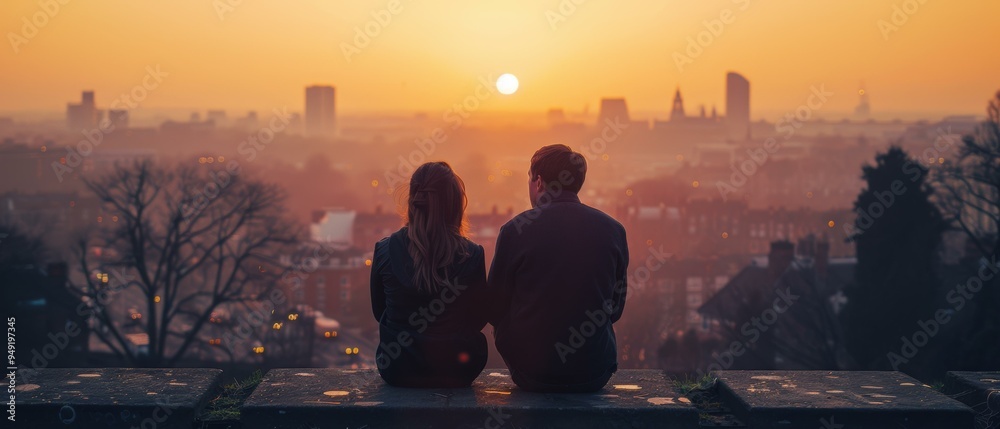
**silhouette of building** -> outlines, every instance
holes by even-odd
[[[734,72],[727,73],[726,86],[726,122],[733,136],[745,136],[749,141],[750,135],[750,82],[743,76]]]
[[[335,130],[335,88],[331,86],[325,86],[315,85],[306,88],[305,123],[307,133],[311,135],[332,135]]]
[[[616,118],[618,123],[630,123],[630,118],[628,108],[624,98],[605,98],[601,100],[601,105],[598,120],[598,126],[603,126],[607,121],[616,122]]]
[[[671,111],[671,122],[675,121],[680,122],[684,120],[686,116],[683,99],[678,86],[676,90]]]
[[[214,122],[216,126],[221,126],[225,125],[227,117],[225,110],[208,110],[206,114],[206,120]]]
[[[797,247],[792,241],[782,240],[770,242],[770,252],[766,258],[755,258],[696,311],[716,328],[723,337],[740,338],[745,332],[756,332],[751,353],[740,358],[731,369],[826,369],[838,367],[844,355],[840,347],[842,335],[836,316],[847,301],[842,292],[854,285],[855,258],[830,258],[830,242],[825,238],[818,239],[814,234],[799,239]],[[763,320],[767,329],[749,331],[749,321]]]
[[[16,318],[18,333],[19,358],[37,368],[54,367],[74,367],[85,366],[89,349],[90,330],[86,316],[87,307],[80,298],[71,293],[67,285],[69,272],[66,263],[58,262],[43,267],[21,264],[0,265],[0,275],[4,280],[4,298],[0,306],[6,314]]]
[[[553,108],[548,110],[547,115],[547,120],[550,126],[555,126],[563,124],[566,122],[566,116],[564,110],[559,108]]]
[[[698,116],[687,116],[683,97],[678,86],[674,96],[670,117],[670,121],[653,121],[653,129],[665,130],[672,133],[675,138],[682,139],[686,139],[696,135],[703,137],[713,134],[715,129],[720,128],[720,122],[715,108],[713,105],[711,116],[709,116],[704,105],[700,106]]]
[[[129,114],[128,110],[122,109],[115,110],[108,110],[108,119],[115,129],[124,129],[129,127]]]
[[[72,129],[78,129],[95,128],[99,122],[101,113],[97,110],[93,91],[83,91],[81,102],[77,104],[71,103],[67,104],[66,114],[67,126]]]

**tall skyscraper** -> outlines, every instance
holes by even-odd
[[[311,135],[332,135],[335,131],[335,88],[331,86],[314,85],[306,88],[305,124],[307,133]]]
[[[81,103],[77,104],[71,103],[67,104],[66,114],[67,126],[72,129],[77,130],[95,128],[100,120],[99,112],[96,108],[95,100],[93,91],[83,91],[81,98]]]
[[[726,88],[726,122],[732,136],[745,136],[748,140],[750,137],[750,84],[748,80],[740,74],[733,72],[727,73]]]

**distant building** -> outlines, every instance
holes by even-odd
[[[332,86],[321,86],[318,85],[306,87],[305,121],[306,132],[311,135],[332,135],[335,131],[335,88]]]
[[[746,333],[751,332],[748,348],[751,352],[736,361],[731,369],[799,369],[838,368],[845,359],[837,316],[847,302],[843,292],[853,286],[856,258],[831,259],[829,242],[811,235],[799,241],[798,246],[787,240],[773,241],[767,258],[758,258],[743,269],[697,310],[700,316],[712,322],[709,326],[718,327],[719,333],[725,337],[734,337],[747,341]],[[752,331],[748,328],[755,319],[767,329]]]
[[[353,240],[353,231],[357,212],[352,210],[348,210],[336,208],[332,209],[316,211],[313,216],[313,222],[310,227],[311,231],[312,240],[321,243],[344,246],[348,246],[355,244]],[[368,244],[374,245],[374,241]]]
[[[225,110],[208,110],[206,116],[206,120],[214,122],[217,127],[225,124],[227,117]]]
[[[248,111],[246,116],[235,119],[235,127],[238,128],[250,131],[254,131],[258,130],[260,126],[259,119],[258,115],[256,111]]]
[[[601,100],[601,105],[598,120],[598,126],[603,126],[607,121],[616,122],[616,118],[618,123],[630,123],[630,118],[628,109],[625,98],[606,98]]]
[[[71,103],[67,104],[66,117],[68,127],[75,130],[82,129],[90,129],[94,128],[98,125],[100,118],[100,114],[96,107],[94,95],[94,91],[83,91],[81,102],[77,104]]]
[[[718,117],[716,108],[713,105],[710,117],[704,105],[699,107],[699,116],[687,116],[683,97],[679,88],[677,88],[673,100],[670,119],[669,121],[653,121],[653,129],[668,130],[672,132],[689,133],[694,133],[703,137],[711,134],[721,128],[720,118]]]
[[[550,126],[555,126],[560,125],[566,122],[566,116],[564,110],[559,108],[553,108],[548,110],[547,115],[547,121]]]
[[[80,298],[71,293],[67,286],[68,269],[66,263],[55,263],[43,268],[35,265],[5,264],[0,267],[0,275],[4,280],[4,298],[0,304],[5,314],[16,317],[18,350],[18,361],[36,368],[55,367],[79,367],[87,365],[89,326],[85,317],[87,309]]]
[[[750,84],[748,80],[738,73],[731,72],[727,74],[726,85],[726,121],[732,135],[735,136],[750,138]]]
[[[125,129],[129,127],[129,110],[120,109],[118,110],[108,110],[108,119],[115,129]]]
[[[676,90],[671,111],[671,116],[670,118],[671,122],[678,121],[676,122],[681,122],[686,119],[686,115],[684,105],[683,98],[680,91],[678,86]]]
[[[161,124],[160,129],[162,135],[174,138],[192,138],[200,136],[206,136],[215,129],[215,124],[209,121],[201,122],[193,121],[187,122],[167,121]]]
[[[375,322],[371,314],[371,307],[369,283],[371,272],[371,251],[353,247],[344,248],[332,247],[324,243],[311,242],[304,246],[315,262],[297,261],[296,266],[308,267],[308,273],[303,271],[302,281],[284,285],[292,306],[305,305],[311,309],[321,311],[325,317],[331,318],[347,326],[358,327],[373,325]]]

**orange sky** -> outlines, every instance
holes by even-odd
[[[584,1],[552,27],[548,13],[573,0],[399,1],[398,12],[370,43],[347,61],[341,43],[352,43],[356,29],[372,22],[371,12],[388,8],[390,0],[299,0],[286,2],[241,0],[101,1],[68,0],[28,42],[11,47],[11,34],[22,34],[23,20],[42,10],[37,1],[0,1],[0,27],[7,43],[0,51],[0,111],[45,110],[60,111],[84,89],[95,89],[101,107],[141,82],[147,65],[159,65],[171,75],[141,104],[144,109],[183,108],[267,111],[284,105],[301,111],[306,84],[327,83],[337,86],[340,112],[395,111],[442,111],[474,92],[478,77],[510,72],[520,77],[521,90],[513,96],[495,96],[482,104],[485,111],[542,111],[553,106],[578,111],[589,105],[593,114],[602,96],[625,96],[634,111],[668,112],[673,89],[680,84],[692,111],[699,103],[724,109],[724,75],[729,69],[741,72],[752,81],[754,117],[792,110],[806,99],[811,85],[822,84],[837,94],[829,103],[829,112],[848,111],[856,104],[859,81],[866,83],[875,111],[982,113],[989,98],[1000,86],[1000,60],[994,43],[1000,39],[1000,2],[976,0],[927,0],[885,41],[877,21],[891,22],[893,7],[906,1],[774,1],[746,0]],[[671,55],[684,52],[688,36],[697,37],[705,20],[717,19],[728,8],[733,20],[681,73]],[[220,15],[215,5],[241,3]]]

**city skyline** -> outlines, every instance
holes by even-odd
[[[237,111],[301,105],[299,88],[310,82],[329,82],[338,87],[344,113],[441,111],[470,93],[480,77],[512,72],[522,81],[519,93],[495,98],[481,107],[484,112],[543,112],[556,107],[570,112],[595,111],[601,97],[626,97],[633,112],[669,112],[669,97],[677,85],[685,89],[689,106],[723,104],[725,97],[718,78],[731,69],[754,79],[756,93],[754,121],[798,105],[812,84],[823,84],[842,92],[856,92],[858,81],[864,80],[873,100],[873,117],[917,115],[978,114],[1000,65],[994,56],[978,55],[979,45],[961,39],[962,29],[983,24],[1000,9],[996,4],[946,8],[928,2],[906,13],[899,2],[887,1],[861,5],[774,5],[745,1],[717,1],[688,5],[608,5],[589,1],[568,9],[557,2],[473,6],[453,3],[432,6],[374,1],[335,6],[316,3],[286,6],[242,4],[229,10],[203,5],[159,6],[72,4],[60,6],[50,18],[30,22],[42,9],[34,3],[2,5],[9,45],[0,55],[10,67],[4,97],[0,102],[2,112],[44,112],[56,110],[83,87],[102,94],[123,94],[140,81],[144,67],[160,65],[172,75],[142,106],[148,110],[207,108]],[[856,96],[834,98],[826,110],[849,116],[856,104]],[[182,40],[211,40],[212,44],[182,43],[161,36],[176,30],[183,19]],[[255,31],[274,21],[284,32]],[[108,31],[84,31],[95,23]],[[962,80],[953,79],[954,70],[961,70]],[[591,30],[598,20],[603,31]],[[636,39],[637,34],[659,35]],[[439,28],[431,34],[421,28]]]

